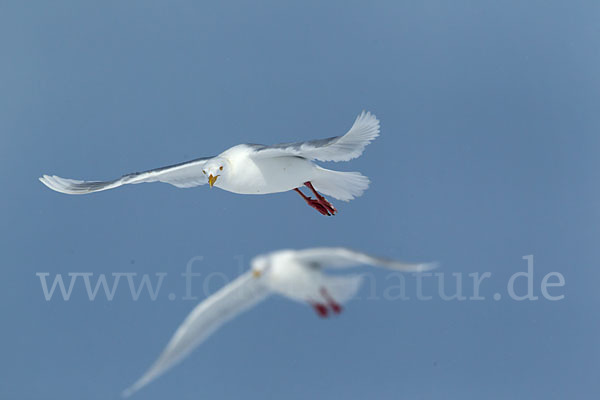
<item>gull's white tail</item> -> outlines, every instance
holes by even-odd
[[[331,297],[338,303],[343,304],[355,296],[361,285],[363,280],[363,276],[356,274],[351,275],[337,276],[322,276],[322,283]]]
[[[316,190],[322,193],[343,201],[348,201],[353,199],[362,195],[364,191],[368,188],[370,182],[367,177],[358,172],[346,172],[329,170],[316,166],[317,170],[316,177],[311,181]]]

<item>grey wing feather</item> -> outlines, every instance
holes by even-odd
[[[204,163],[214,157],[206,157],[197,159],[151,170],[124,175],[120,178],[109,181],[85,181],[63,178],[57,176],[44,175],[38,179],[44,184],[51,189],[62,193],[71,194],[83,194],[106,190],[121,186],[125,184],[133,184],[158,181],[171,184],[180,188],[185,188],[202,185],[207,182],[206,177],[202,174],[202,170]]]
[[[367,145],[379,135],[380,126],[377,117],[369,112],[363,111],[356,119],[352,127],[345,135],[309,141],[277,144],[268,146],[264,145],[251,145],[254,149],[257,157],[297,156],[312,160],[329,161],[347,161],[360,156]]]

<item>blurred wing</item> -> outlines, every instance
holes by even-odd
[[[123,396],[127,397],[147,384],[163,373],[185,357],[223,324],[242,312],[255,305],[262,300],[269,294],[269,290],[258,280],[253,277],[251,272],[247,272],[236,279],[197,305],[178,328],[166,347],[150,369],[136,382],[123,392]]]
[[[324,139],[301,142],[277,144],[269,146],[259,145],[254,145],[256,153],[253,157],[266,157],[297,156],[312,160],[329,161],[347,161],[360,156],[367,145],[379,135],[379,122],[375,116],[369,112],[363,111],[356,119],[350,130],[344,135]]]
[[[135,184],[149,182],[162,182],[170,184],[180,188],[185,188],[202,185],[207,183],[207,179],[202,172],[203,166],[211,157],[201,158],[182,163],[143,172],[134,173],[125,175],[118,179],[110,181],[83,181],[63,178],[56,176],[44,175],[38,179],[44,184],[51,189],[62,193],[71,194],[83,194],[111,189],[126,184]]]
[[[316,265],[321,267],[348,268],[363,265],[369,265],[387,268],[394,270],[410,272],[420,272],[430,270],[437,267],[437,263],[408,263],[377,257],[364,253],[346,248],[339,247],[337,248],[314,248],[296,251],[295,257],[300,261],[304,263]]]

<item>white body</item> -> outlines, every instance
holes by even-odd
[[[268,273],[264,273],[263,282],[272,291],[291,299],[301,302],[320,302],[324,301],[320,293],[320,289],[324,283],[323,281],[324,275],[319,268],[311,267],[301,262],[294,257],[294,251],[282,251],[271,254],[270,266]]]
[[[226,160],[228,167],[223,175],[215,182],[214,186],[230,192],[241,194],[268,194],[288,191],[301,186],[306,182],[313,180],[318,174],[317,166],[309,160],[300,157],[288,156],[263,158],[257,157],[252,157],[253,149],[247,145],[242,144],[233,147],[220,154],[219,158]]]

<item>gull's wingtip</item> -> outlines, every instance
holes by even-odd
[[[52,186],[51,179],[52,178],[48,175],[44,174],[37,179],[47,187],[54,190]]]
[[[66,193],[64,185],[61,184],[60,179],[63,179],[54,175],[52,176],[44,174],[42,176],[38,178],[40,182],[41,182],[47,187],[52,190],[59,192]]]
[[[418,265],[415,271],[416,272],[424,272],[436,269],[439,267],[439,263],[437,262],[431,262],[427,263],[422,263]]]
[[[134,394],[153,380],[158,374],[152,369],[146,373],[136,381],[130,386],[121,392],[121,398],[127,398]]]
[[[121,398],[128,398],[144,386],[147,382],[140,380],[139,380],[121,392]]]
[[[363,109],[362,111],[357,117],[355,122],[359,121],[364,124],[373,126],[376,130],[375,137],[379,136],[380,122],[376,115],[375,114]]]
[[[121,178],[113,181],[85,181],[72,179],[62,178],[56,175],[47,175],[43,174],[39,179],[44,185],[53,190],[61,193],[70,194],[85,194],[104,190],[123,185]]]
[[[408,264],[403,262],[391,262],[391,265],[388,265],[389,268],[394,270],[408,272],[416,273],[420,273],[430,271],[435,269],[439,267],[439,263],[435,262],[417,263],[412,263]]]
[[[136,390],[133,386],[131,386],[122,391],[120,395],[122,399],[123,398],[127,398],[131,396]]]

